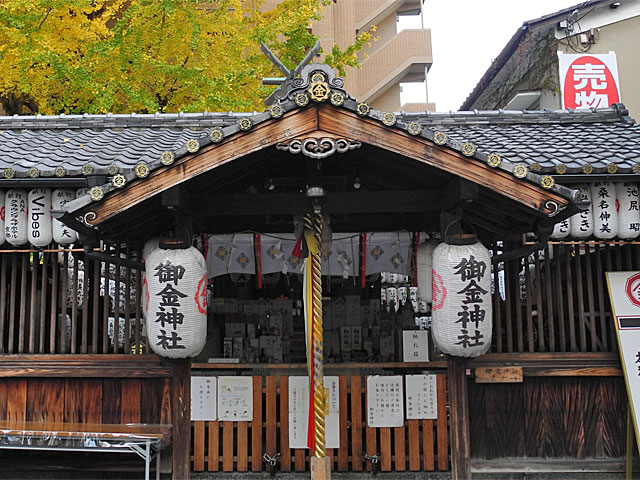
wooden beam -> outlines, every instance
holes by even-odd
[[[332,214],[344,213],[349,214],[435,212],[441,209],[441,199],[445,196],[447,201],[453,203],[461,199],[454,200],[453,196],[461,192],[455,190],[448,195],[442,191],[359,191],[355,192],[328,192],[322,203],[324,212]],[[251,194],[239,193],[222,195],[221,194],[198,197],[194,204],[201,205],[192,212],[196,216],[224,216],[249,215],[288,214],[296,214],[308,212],[311,208],[310,200],[303,193],[284,193]]]
[[[171,380],[171,404],[173,433],[172,450],[172,480],[189,480],[190,472],[190,431],[191,427],[190,414],[190,377],[190,361],[187,359],[176,359],[171,361],[173,368],[173,374]]]
[[[470,440],[469,417],[467,389],[467,380],[466,376],[467,362],[465,359],[450,357],[448,360],[448,379],[450,410],[450,422],[452,473],[453,480],[462,480],[471,479]]]
[[[291,111],[279,120],[267,121],[258,125],[250,132],[243,134],[236,134],[219,144],[211,145],[192,155],[186,156],[175,162],[172,166],[155,170],[146,179],[137,181],[109,196],[100,203],[90,204],[74,214],[92,212],[95,216],[91,223],[96,226],[132,207],[172,187],[251,153],[317,129],[317,114],[315,108]]]
[[[411,136],[403,131],[386,127],[375,120],[360,118],[348,111],[331,107],[318,109],[319,128],[337,135],[347,136],[399,154],[417,161],[449,172],[483,186],[545,215],[552,212],[545,205],[547,201],[553,201],[561,208],[569,205],[569,200],[526,181],[520,180],[505,171],[494,169],[483,163],[463,156],[444,147],[440,147],[425,139]]]
[[[6,355],[0,356],[0,377],[54,377],[61,378],[78,377],[91,378],[95,377],[126,378],[171,377],[171,369],[163,363],[159,356],[151,355],[110,354],[106,355],[28,355]]]
[[[374,214],[350,215],[342,221],[338,216],[332,216],[331,223],[333,232],[394,231],[398,230],[421,231],[436,231],[438,227],[436,216],[426,213],[399,214],[386,215]],[[264,216],[232,216],[202,217],[198,223],[200,231],[213,234],[221,234],[236,233],[240,231],[258,231],[262,233],[279,233],[292,230],[293,226],[293,219],[291,215],[282,215],[277,220],[271,216],[267,223]]]

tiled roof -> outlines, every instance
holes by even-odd
[[[56,168],[63,167],[65,176],[83,175],[82,167],[89,164],[93,173],[114,173],[113,166],[120,172],[131,170],[140,162],[149,164],[158,159],[163,151],[179,149],[184,146],[189,139],[206,137],[212,127],[224,127],[235,124],[239,119],[258,114],[212,113],[205,112],[193,114],[101,115],[17,116],[0,118],[0,170],[12,168],[16,177],[28,177],[33,168],[38,169],[38,176],[55,176]]]
[[[640,167],[640,129],[621,104],[609,108],[596,110],[524,111],[488,111],[437,113],[428,113],[416,115],[403,115],[407,121],[415,120],[424,126],[445,132],[448,137],[462,142],[471,141],[480,149],[495,151],[512,162],[526,164],[530,170],[554,175],[558,173],[577,174],[588,172],[593,173],[636,173]]]
[[[577,192],[552,179],[551,173],[640,173],[640,128],[628,116],[628,112],[621,103],[605,109],[570,111],[485,111],[438,113],[392,113],[373,110],[365,103],[359,103],[344,90],[342,79],[335,78],[333,70],[321,63],[304,66],[299,77],[286,81],[275,93],[276,100],[265,112],[128,115],[32,116],[0,117],[0,178],[58,177],[104,175],[109,178],[95,178],[89,197],[80,198],[66,205],[65,209],[73,211],[92,201],[100,201],[104,196],[138,178],[145,179],[152,170],[171,165],[177,159],[196,152],[203,147],[246,132],[262,122],[279,119],[286,113],[316,102],[326,102],[382,124],[387,128],[400,130],[466,156],[471,161],[484,163],[568,198],[572,198]],[[323,86],[324,96],[312,99],[313,86]]]
[[[82,167],[90,164],[93,173],[114,173],[107,167],[115,165],[120,172],[132,171],[138,163],[153,164],[163,152],[180,149],[191,139],[206,139],[212,128],[233,126],[242,118],[259,119],[264,113],[205,113],[194,114],[17,116],[0,118],[0,171],[11,167],[17,177],[28,177],[32,168],[38,169],[39,176],[55,176],[56,168],[63,167],[65,176],[83,175]],[[585,165],[591,165],[594,173],[607,173],[610,164],[616,164],[618,173],[632,173],[635,166],[640,164],[640,126],[627,116],[623,107],[617,105],[611,108],[594,110],[528,111],[489,111],[434,113],[397,113],[398,121],[411,122],[416,121],[430,130],[444,132],[449,139],[459,142],[473,142],[479,150],[495,152],[514,163],[523,163],[534,171],[556,174],[558,165],[566,165],[566,173],[582,173]]]

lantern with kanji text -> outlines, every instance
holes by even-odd
[[[193,357],[199,354],[206,343],[207,323],[207,272],[205,259],[195,247],[173,249],[157,248],[150,253],[145,262],[145,273],[148,291],[148,300],[146,325],[149,343],[153,351],[159,355],[172,358],[182,358]]]
[[[473,236],[461,235],[449,238],[436,247],[433,254],[432,335],[436,347],[442,352],[459,357],[475,357],[486,353],[490,348],[492,329],[491,275],[491,260],[488,250]]]

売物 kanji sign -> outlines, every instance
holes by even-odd
[[[563,108],[577,109],[582,108],[605,108],[620,101],[620,93],[618,77],[616,55],[612,51],[608,54],[585,54],[575,55],[558,52],[559,64],[559,75],[561,86]]]

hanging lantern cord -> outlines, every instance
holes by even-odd
[[[312,327],[313,333],[313,342],[314,394],[315,444],[315,449],[314,454],[316,458],[326,458],[325,435],[325,425],[326,403],[325,392],[323,382],[323,335],[322,312],[322,291],[321,268],[321,236],[323,225],[323,216],[319,214],[314,215],[313,232],[317,247],[316,252],[312,257],[313,301],[314,306],[313,311]]]

